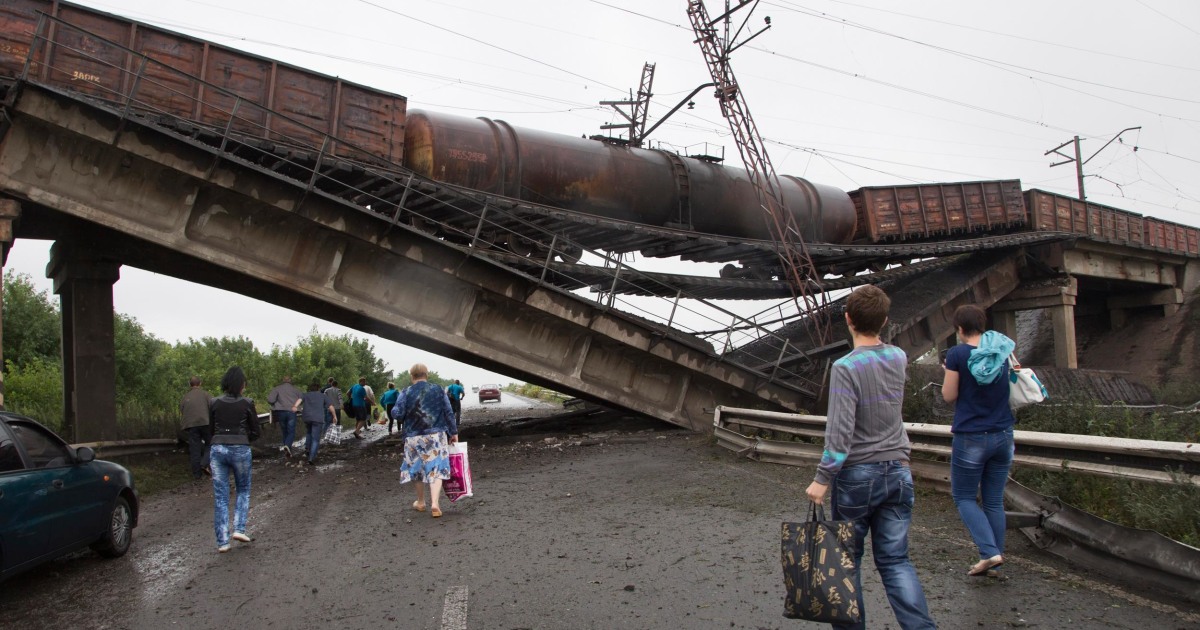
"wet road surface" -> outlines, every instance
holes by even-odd
[[[373,426],[367,439],[324,451],[320,467],[295,466],[276,455],[256,455],[249,532],[255,540],[218,555],[213,535],[211,487],[202,482],[148,498],[129,555],[109,562],[87,552],[50,563],[0,585],[0,627],[33,630],[71,628],[348,628],[511,629],[534,628],[819,628],[828,626],[783,619],[778,533],[780,520],[800,520],[803,493],[813,471],[739,460],[704,436],[680,430],[505,438],[470,443],[476,496],[452,505],[443,499],[443,519],[412,511],[413,490],[398,484],[399,441]],[[941,628],[1200,628],[1200,610],[1162,602],[1078,573],[1031,547],[1019,533],[1011,536],[1004,580],[965,577],[974,553],[949,498],[932,492],[919,492],[911,548],[933,612]],[[869,628],[896,628],[874,568],[868,563],[864,573]]]

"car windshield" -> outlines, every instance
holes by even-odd
[[[480,389],[486,390],[497,389],[499,388],[495,385],[491,384],[486,384],[488,385],[482,385]]]

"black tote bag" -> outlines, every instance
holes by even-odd
[[[852,521],[826,521],[823,505],[812,504],[808,521],[798,523],[782,522],[781,557],[786,591],[784,617],[832,623],[858,623],[861,617],[855,579],[857,568],[854,562],[854,526]]]

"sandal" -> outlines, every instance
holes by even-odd
[[[413,509],[419,512],[423,512],[427,509],[424,504],[417,501],[414,501],[412,505]]]
[[[439,507],[433,507],[431,511],[431,516],[434,518],[439,518],[442,516],[442,512]]]
[[[968,573],[969,576],[976,577],[987,577],[991,571],[1004,564],[1003,556],[997,555],[990,558],[984,559],[972,566]]]

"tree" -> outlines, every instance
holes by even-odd
[[[34,287],[30,275],[9,271],[4,274],[3,300],[3,355],[6,363],[10,362],[19,367],[38,359],[45,361],[59,361],[61,357],[61,319],[56,300],[47,292],[38,292]]]

